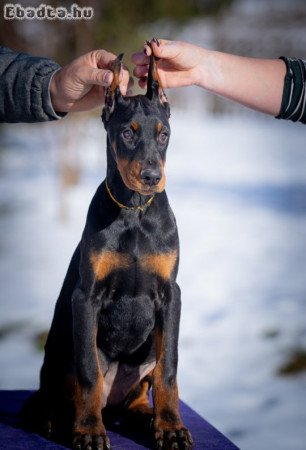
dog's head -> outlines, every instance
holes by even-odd
[[[152,53],[150,60],[147,89],[146,94],[129,97],[122,96],[119,87],[119,76],[122,64],[123,55],[119,55],[113,64],[112,68],[114,75],[113,83],[107,92],[102,114],[102,118],[108,137],[111,154],[116,164],[125,185],[130,189],[144,195],[150,195],[163,191],[165,186],[165,174],[164,170],[166,155],[170,134],[169,118],[170,114],[170,107],[158,81],[156,69],[156,60]]]

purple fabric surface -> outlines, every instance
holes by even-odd
[[[29,395],[31,391],[0,391],[0,450],[63,450],[67,447],[64,447],[42,438],[37,435],[28,433],[20,429],[15,428],[18,424],[18,413],[24,401]],[[182,418],[185,424],[190,430],[194,439],[196,449],[215,450],[237,450],[238,448],[217,430],[185,404],[180,401],[180,409]],[[139,433],[131,433],[124,429],[119,428],[112,431],[108,431],[108,435],[111,441],[113,450],[149,449],[148,444],[149,441]]]

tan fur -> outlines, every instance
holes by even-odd
[[[148,254],[141,257],[140,262],[142,268],[147,271],[158,275],[165,280],[169,280],[175,266],[177,259],[177,251],[172,252],[163,254]]]
[[[92,253],[90,257],[90,261],[95,275],[97,280],[102,280],[115,270],[120,269],[127,269],[131,265],[132,261],[131,257],[129,255],[123,254],[119,252],[106,251],[101,253]]]

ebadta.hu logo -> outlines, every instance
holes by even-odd
[[[58,7],[54,7],[50,5],[45,4],[41,4],[37,7],[33,7],[29,6],[25,7],[20,4],[16,4],[6,3],[3,8],[3,13],[4,19],[9,20],[31,20],[35,19],[44,20],[44,19],[51,20],[80,20],[84,19],[87,20],[92,19],[94,15],[94,11],[92,7],[81,7],[77,4],[73,4],[68,8],[60,6]]]

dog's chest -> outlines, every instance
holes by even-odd
[[[110,356],[115,359],[123,355],[129,355],[136,351],[140,346],[146,342],[155,325],[156,310],[161,304],[165,296],[165,288],[171,277],[177,261],[177,253],[174,249],[157,250],[156,239],[153,235],[146,236],[140,229],[128,229],[119,234],[117,229],[116,240],[108,239],[102,249],[91,252],[90,257],[90,264],[93,274],[94,285],[93,290],[101,306],[99,324],[99,341],[102,349]],[[112,237],[112,233],[108,234]]]
[[[104,237],[104,245],[99,249],[96,248],[90,251],[89,258],[90,266],[93,273],[93,278],[96,283],[105,282],[114,289],[124,290],[127,294],[131,288],[133,292],[143,292],[145,286],[150,287],[150,282],[148,285],[148,276],[150,279],[152,288],[152,283],[163,284],[170,280],[177,263],[178,255],[177,250],[163,242],[165,236],[152,233],[146,233],[139,227],[135,227],[122,230],[119,234],[117,230],[108,230]]]

